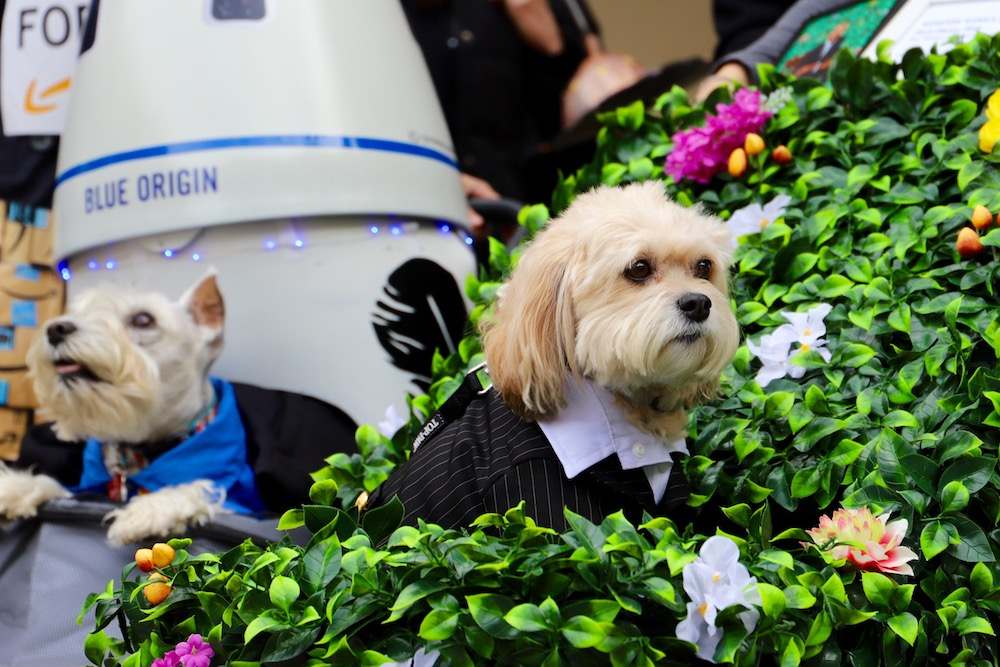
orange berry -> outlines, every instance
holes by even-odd
[[[165,543],[156,543],[152,548],[152,556],[154,565],[158,568],[162,568],[171,564],[175,557],[175,551],[172,547]]]
[[[972,224],[978,231],[989,227],[993,221],[993,217],[989,210],[984,205],[977,205],[973,210],[971,218]]]
[[[782,165],[790,163],[792,161],[793,157],[789,149],[784,145],[779,145],[772,151],[771,158],[777,163]]]
[[[154,573],[149,577],[150,583],[143,588],[143,594],[145,598],[151,605],[156,606],[165,600],[170,594],[172,589],[166,577],[158,573]]]
[[[138,568],[144,572],[150,572],[154,567],[152,550],[147,548],[140,548],[135,553],[135,561]]]
[[[765,148],[765,143],[762,137],[755,133],[748,133],[745,138],[744,145],[744,150],[748,155],[753,156],[760,154]]]
[[[735,178],[741,178],[746,171],[747,167],[747,155],[743,148],[736,148],[731,153],[728,160],[728,173]]]
[[[974,229],[966,227],[959,231],[956,243],[956,249],[961,257],[967,259],[973,258],[977,256],[982,252],[984,247],[977,233]]]

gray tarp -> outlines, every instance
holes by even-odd
[[[112,548],[107,544],[101,518],[113,507],[109,504],[67,500],[50,502],[42,510],[37,520],[16,522],[0,528],[0,667],[71,667],[88,664],[83,654],[83,641],[92,624],[92,617],[79,626],[74,622],[86,595],[103,589],[109,579],[119,579],[122,567],[134,557],[135,547]],[[252,536],[256,541],[277,540],[282,536],[275,529],[276,519],[260,520],[238,515],[222,515],[210,524],[190,531],[186,536],[194,538],[192,552],[225,550]],[[117,627],[113,622],[106,632],[117,635]]]

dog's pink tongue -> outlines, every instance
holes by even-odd
[[[55,366],[58,373],[63,374],[68,374],[78,372],[81,370],[81,365],[74,363],[62,363]]]

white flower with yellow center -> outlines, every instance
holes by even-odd
[[[747,609],[738,615],[747,631],[752,631],[760,615],[754,606],[761,604],[755,578],[751,577],[746,567],[738,562],[739,550],[733,540],[720,536],[712,536],[701,546],[698,559],[684,567],[683,574],[684,589],[691,601],[687,604],[688,617],[679,623],[676,629],[676,637],[697,645],[697,655],[702,659],[714,662],[714,653],[724,633],[714,624],[718,613],[729,607],[738,605]]]
[[[737,239],[749,235],[759,233],[767,226],[783,215],[791,200],[789,196],[781,194],[774,197],[771,201],[764,205],[754,203],[737,210],[732,214],[727,223],[734,245],[738,245]]]
[[[762,367],[758,372],[756,379],[758,384],[763,388],[774,379],[787,376],[796,379],[803,377],[806,368],[791,363],[791,357],[800,352],[815,351],[824,361],[829,362],[832,356],[823,337],[826,332],[824,318],[832,309],[831,304],[820,304],[803,313],[781,312],[788,323],[780,326],[773,332],[760,338],[758,344],[748,340],[748,348],[762,363]],[[791,347],[797,343],[798,347]]]

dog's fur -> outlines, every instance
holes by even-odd
[[[85,291],[71,304],[66,315],[46,323],[28,354],[28,364],[44,416],[54,419],[54,432],[63,440],[73,441],[94,438],[102,442],[153,443],[186,436],[192,421],[212,403],[213,391],[207,372],[223,347],[224,304],[213,273],[208,274],[175,302],[158,293],[108,287]],[[206,522],[220,509],[223,499],[207,480],[196,480],[138,497],[107,515],[112,522],[107,535],[112,543],[123,544],[183,530],[186,526]],[[24,471],[7,469],[0,471],[0,516],[15,518],[35,516],[38,507],[47,500],[70,495],[54,479]],[[69,324],[73,329],[62,341],[48,335],[53,327]]]
[[[582,195],[528,246],[502,292],[493,317],[484,319],[484,347],[490,375],[505,404],[530,421],[555,415],[564,405],[563,387],[568,373],[584,377],[611,391],[625,408],[628,418],[642,429],[668,440],[684,434],[687,424],[686,409],[715,392],[720,374],[738,347],[739,331],[727,296],[727,275],[731,252],[730,236],[725,224],[695,208],[684,208],[667,199],[661,184],[652,182],[620,188],[601,188]],[[678,298],[689,293],[703,294],[711,300],[710,315],[700,324],[687,319],[678,307]],[[652,264],[652,276],[640,284],[625,277],[625,272],[637,259]],[[705,258],[713,264],[708,280],[695,276],[696,264]]]

